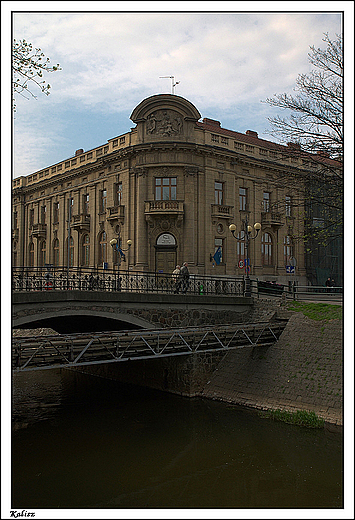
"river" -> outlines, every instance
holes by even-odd
[[[12,491],[11,508],[31,511],[40,508],[52,509],[159,508],[341,508],[343,503],[342,433],[325,429],[315,430],[285,424],[260,417],[258,413],[225,403],[197,398],[191,399],[102,379],[66,370],[54,369],[13,375]]]

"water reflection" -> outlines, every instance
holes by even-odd
[[[224,403],[198,399],[189,399],[112,382],[64,370],[49,371],[14,375],[12,485],[12,507],[41,508],[219,508],[257,508],[342,507],[342,434],[318,430],[310,430],[262,419],[255,413]]]

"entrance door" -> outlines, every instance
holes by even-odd
[[[171,272],[175,269],[176,263],[176,251],[157,251],[156,256],[156,272],[161,273],[173,273]]]
[[[176,241],[174,236],[169,233],[164,233],[158,237],[156,244],[156,272],[165,274],[170,273],[175,269],[176,263],[176,254],[177,246]]]

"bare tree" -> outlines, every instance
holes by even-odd
[[[325,50],[312,46],[309,55],[309,60],[316,69],[307,74],[300,74],[296,80],[295,95],[285,94],[278,94],[266,99],[266,103],[285,110],[291,113],[286,117],[277,116],[269,119],[272,127],[272,134],[280,139],[282,143],[295,142],[301,145],[302,150],[312,154],[322,152],[326,153],[328,157],[337,160],[342,160],[343,156],[343,52],[342,37],[337,35],[337,40],[331,41],[327,33],[322,40],[328,45]]]
[[[36,97],[31,90],[29,85],[36,85],[45,95],[49,95],[51,86],[46,81],[42,79],[44,72],[53,72],[61,70],[59,64],[55,65],[50,65],[50,58],[46,57],[40,48],[33,49],[32,44],[27,42],[23,39],[18,41],[14,39],[12,49],[12,78],[13,100],[13,110],[16,112],[15,95],[18,94],[28,99],[26,93],[35,98]]]

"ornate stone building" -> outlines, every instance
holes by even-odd
[[[117,253],[110,247],[110,239],[120,236],[123,249],[128,239],[133,241],[122,268],[137,271],[155,271],[171,273],[177,263],[188,262],[191,273],[223,275],[244,275],[245,244],[234,239],[228,226],[234,222],[242,239],[245,219],[252,225],[259,221],[262,227],[258,237],[250,242],[251,277],[287,283],[291,277],[305,285],[304,248],[302,240],[294,241],[294,237],[303,235],[303,208],[300,191],[294,186],[288,188],[278,182],[279,176],[302,167],[302,159],[292,158],[283,153],[284,147],[259,138],[256,132],[248,130],[244,133],[223,129],[219,121],[203,118],[192,103],[180,96],[165,94],[147,97],[132,112],[131,119],[136,125],[133,129],[92,150],[78,149],[74,156],[25,177],[13,179],[13,266],[20,266],[84,266],[98,269],[115,267]],[[219,264],[212,258],[219,247],[221,252]],[[290,275],[285,268],[290,265],[295,266],[295,273]]]

